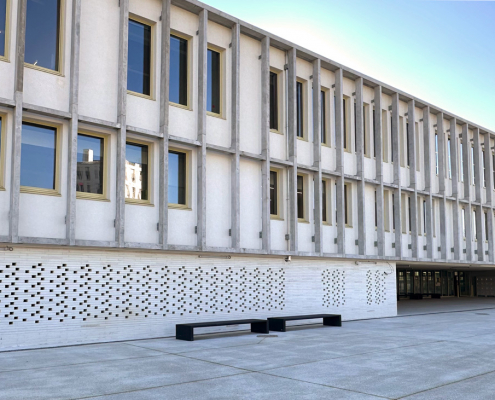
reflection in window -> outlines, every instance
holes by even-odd
[[[171,34],[170,43],[170,74],[169,97],[171,102],[187,106],[188,101],[187,97],[188,91],[188,41],[185,39],[172,35]]]
[[[296,135],[297,133],[297,137],[304,137],[303,125],[304,121],[303,92],[303,85],[301,82],[297,82],[296,85],[296,104],[297,124],[296,128],[297,130]]]
[[[26,32],[25,41],[25,62],[40,67],[52,70],[58,71],[60,58],[59,50],[60,32],[60,0],[27,0]]]
[[[218,114],[221,114],[220,99],[220,53],[210,49],[208,49],[207,56],[207,111]]]
[[[278,215],[278,183],[277,181],[278,175],[276,171],[270,171],[270,214],[273,215]]]
[[[278,130],[278,76],[275,72],[270,72],[270,129]]]
[[[76,191],[97,194],[103,194],[103,185],[104,139],[102,138],[82,134],[78,134],[77,149],[77,174]]]
[[[0,57],[5,57],[6,55],[6,18],[6,14],[7,0],[0,0]]]
[[[129,19],[128,46],[128,69],[127,90],[149,96],[151,95],[151,26]]]
[[[55,190],[56,165],[56,150],[57,129],[50,127],[34,124],[24,122],[22,128],[21,151],[21,186]]]
[[[297,217],[300,219],[304,219],[304,194],[303,185],[304,181],[303,176],[298,175],[297,178]]]
[[[168,197],[168,203],[175,204],[186,205],[186,153],[174,151],[169,151],[169,164]]]
[[[135,143],[126,142],[125,184],[126,198],[138,200],[145,200],[149,201],[148,180],[148,146]]]

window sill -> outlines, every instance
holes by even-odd
[[[147,95],[132,91],[129,91],[128,89],[127,94],[130,95],[135,96],[141,98],[153,101],[155,101],[155,98],[151,95]]]
[[[208,111],[206,113],[207,117],[208,116],[224,120],[226,120],[226,118],[221,114],[216,113]]]
[[[308,142],[308,139],[307,138],[303,136],[304,137],[296,136],[298,140],[300,140],[304,142]]]
[[[83,200],[88,200],[106,202],[110,202],[110,200],[104,196],[102,195],[88,193],[80,192],[76,192],[76,199]]]
[[[44,195],[48,196],[61,197],[61,194],[56,190],[52,189],[48,189],[32,187],[21,186],[20,191],[22,193],[29,194]]]
[[[10,62],[9,58],[4,56],[0,56],[0,61],[1,61],[5,62],[10,63]]]
[[[323,147],[331,148],[333,147],[329,144],[325,143],[321,143],[322,148]]]
[[[42,72],[48,73],[54,75],[63,77],[64,76],[62,72],[60,71],[53,70],[46,68],[42,67],[27,63],[24,63],[24,65],[27,69],[28,68]]]
[[[125,201],[126,204],[133,205],[137,205],[154,207],[154,203],[153,205],[150,201],[145,200],[133,199],[126,198]]]
[[[309,223],[309,221],[304,219],[298,218],[298,223],[310,224]]]
[[[284,134],[278,130],[276,129],[270,129],[271,134],[272,133],[275,133],[283,136]]]
[[[169,210],[170,209],[175,209],[179,210],[192,211],[192,208],[187,205],[178,204],[170,203],[168,205]]]
[[[0,187],[0,191],[6,191],[5,187],[1,186]]]
[[[270,220],[283,221],[284,221],[284,218],[276,215],[270,215]]]
[[[184,105],[177,103],[173,102],[169,102],[169,105],[177,108],[186,110],[188,111],[192,111],[192,108],[188,105]]]
[[[327,222],[323,221],[322,220],[322,225],[327,226],[332,226],[332,223]]]
[[[353,226],[348,224],[347,225],[346,223],[345,228],[353,228]]]

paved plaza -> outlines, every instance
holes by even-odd
[[[288,332],[265,335],[246,333],[234,333],[218,335],[200,335],[195,342],[178,341],[171,338],[0,353],[0,399],[12,400],[19,399],[97,399],[102,400],[133,399],[386,399],[493,399],[495,391],[495,313],[495,302],[481,302],[482,310],[447,312],[466,308],[465,302],[443,300],[425,300],[418,306],[427,310],[427,302],[436,301],[432,309],[444,304],[442,313],[349,322],[345,322],[341,328],[319,326],[293,327]],[[399,302],[399,310],[415,305],[411,302]]]

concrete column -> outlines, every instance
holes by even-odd
[[[415,123],[415,101],[411,99],[408,103],[408,118],[409,122],[408,127],[408,136],[410,168],[409,167],[410,179],[410,187],[414,189],[414,192],[410,194],[411,200],[411,240],[412,258],[418,258],[418,226],[417,201],[416,168],[416,146]]]
[[[377,214],[377,239],[378,255],[383,257],[385,253],[384,222],[384,206],[383,183],[383,150],[382,121],[382,87],[377,85],[374,89],[375,121],[375,137],[378,142],[378,147],[375,143],[376,159],[376,180],[378,181],[378,185],[376,188]]]
[[[491,208],[487,210],[488,214],[488,245],[488,250],[489,260],[492,264],[495,260],[493,248],[494,244],[494,232],[493,227],[494,229],[493,218],[493,208]]]
[[[233,249],[240,249],[240,134],[240,42],[240,23],[235,23],[232,28],[232,91],[231,95],[232,99],[231,110],[231,147],[234,151],[231,162],[231,194],[232,198],[231,207],[231,224],[232,240],[231,245]],[[267,235],[263,225],[263,238]]]
[[[402,204],[401,199],[401,185],[400,162],[400,152],[399,123],[399,94],[395,92],[392,96],[392,125],[391,129],[392,135],[392,141],[393,151],[395,156],[393,168],[394,168],[394,184],[398,186],[394,191],[394,216],[393,214],[395,229],[395,255],[400,258],[402,255],[402,215],[401,208]]]
[[[427,259],[433,259],[433,214],[432,209],[433,205],[432,198],[432,187],[431,183],[432,179],[432,162],[431,155],[432,151],[431,146],[432,141],[430,123],[430,110],[429,106],[423,107],[423,131],[424,153],[425,186],[425,190],[428,194],[425,199],[426,213],[426,226],[427,248]]]
[[[295,252],[298,248],[297,226],[298,222],[297,213],[297,131],[297,120],[296,107],[297,103],[296,96],[296,49],[292,48],[287,52],[288,60],[288,92],[287,96],[288,106],[288,132],[287,136],[288,144],[288,156],[289,162],[293,165],[288,169],[289,179],[288,192],[289,202],[288,219],[289,227],[289,250]]]
[[[358,237],[359,255],[366,255],[366,211],[365,190],[364,167],[364,160],[365,156],[364,147],[365,140],[364,135],[363,95],[363,78],[359,78],[355,80],[356,104],[356,135],[357,141],[356,146],[357,174],[360,180],[357,184],[358,216]]]
[[[452,118],[450,121],[451,153],[452,177],[452,195],[455,199],[453,206],[454,209],[453,214],[453,244],[454,254],[453,258],[456,260],[460,260],[460,247],[461,241],[460,233],[461,231],[459,213],[459,177],[458,154],[459,154],[458,143],[459,138],[456,129],[456,119]],[[446,253],[452,255],[451,249]]]
[[[120,126],[117,135],[117,146],[116,193],[115,239],[118,247],[124,247],[125,235],[125,171],[126,149],[126,118],[127,96],[127,78],[128,56],[128,29],[129,7],[129,0],[120,0],[120,23],[119,46],[118,79],[118,114],[117,119]]]
[[[197,148],[197,245],[203,251],[206,247],[206,122],[207,92],[207,35],[208,11],[204,9],[199,13],[198,67],[198,140],[201,145]]]
[[[477,242],[476,240],[477,258],[475,255],[474,259],[480,261],[484,261],[484,246],[483,246],[485,238],[484,237],[484,228],[483,230],[484,216],[483,209],[481,205],[476,205],[476,234]]]
[[[160,211],[159,214],[159,243],[163,249],[167,249],[168,237],[168,158],[169,136],[169,91],[170,69],[170,22],[171,18],[170,9],[170,0],[162,0],[162,18],[161,41],[161,60],[160,83],[160,132],[164,138],[159,140],[160,163],[159,202]]]
[[[23,102],[23,88],[24,66],[25,44],[26,19],[27,7],[27,0],[18,0],[16,40],[14,97],[15,105],[12,138],[11,175],[9,226],[9,238],[12,243],[17,243],[19,239],[18,231],[19,227],[20,188],[21,147],[22,125],[23,110],[22,108]]]
[[[70,82],[70,92],[69,107],[71,115],[69,126],[68,155],[67,209],[66,224],[66,238],[69,245],[75,245],[76,202],[77,157],[78,114],[79,75],[80,41],[81,0],[72,0],[72,7],[71,38]]]
[[[440,244],[441,259],[447,259],[447,232],[446,225],[447,227],[446,204],[446,191],[445,193],[446,186],[445,182],[446,178],[446,171],[445,152],[446,146],[445,141],[444,118],[443,112],[436,115],[437,117],[438,147],[439,193],[444,197],[439,201],[440,207],[439,206],[440,216],[440,238],[441,246]]]
[[[485,132],[484,137],[485,164],[486,169],[485,172],[486,196],[485,203],[489,205],[493,205],[493,190],[494,186],[493,177],[493,168],[494,168],[492,156],[492,151],[490,143],[490,134]]]
[[[336,113],[335,117],[336,121],[335,126],[336,131],[335,135],[336,143],[336,171],[339,175],[336,180],[336,195],[337,217],[337,237],[338,253],[343,255],[345,252],[345,220],[344,187],[344,129],[343,120],[344,116],[343,111],[343,73],[342,69],[335,70],[335,99],[336,103],[335,107]]]
[[[466,253],[466,259],[470,261],[471,259],[472,261],[472,212],[471,201],[467,204],[463,203],[462,206],[465,210],[465,226],[466,232],[465,241],[466,249],[465,247]]]
[[[315,238],[315,253],[322,255],[323,253],[322,238],[322,178],[321,155],[321,113],[325,111],[321,109],[321,63],[320,59],[315,59],[313,62],[313,123],[313,166],[319,170],[314,175],[314,205],[315,209],[314,216]]]
[[[473,131],[473,136],[474,158],[473,163],[474,161],[474,169],[475,173],[474,176],[475,188],[476,202],[481,204],[482,200],[481,192],[482,194],[482,181],[483,167],[481,162],[482,158],[481,153],[481,147],[479,129],[475,128]]]
[[[463,170],[464,192],[464,199],[470,200],[471,173],[470,158],[471,148],[471,144],[469,136],[468,128],[468,124],[463,124],[462,131],[462,137],[463,159]]]
[[[270,252],[270,238],[271,240],[270,226],[271,222],[270,217],[270,37],[264,37],[261,42],[261,128],[262,150],[262,155],[264,159],[262,162],[262,246],[265,251]]]

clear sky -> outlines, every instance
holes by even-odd
[[[410,0],[203,0],[205,3],[356,70],[373,77],[491,130],[495,131],[495,1],[432,1]]]

